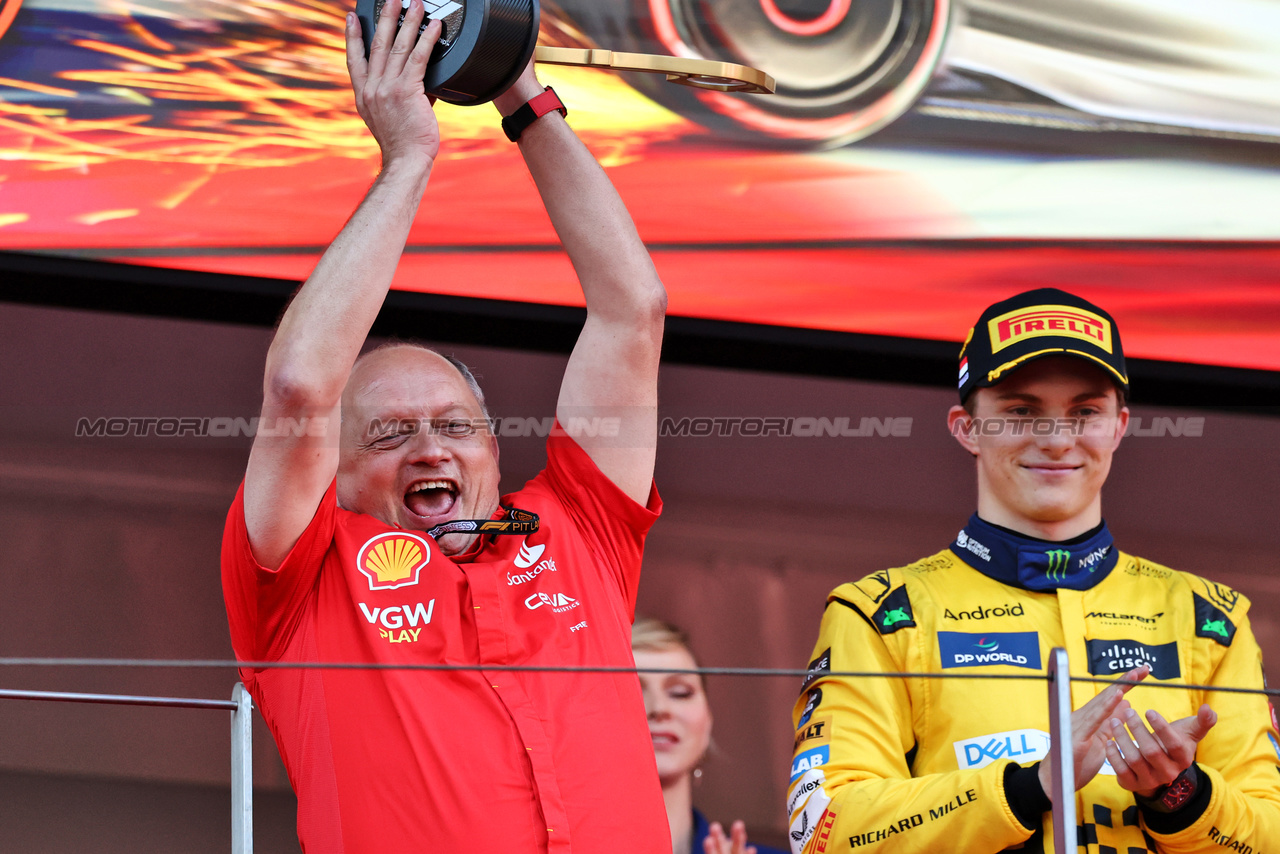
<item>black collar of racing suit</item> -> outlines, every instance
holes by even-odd
[[[1054,542],[1027,536],[984,521],[975,513],[950,547],[961,560],[986,576],[1011,586],[1034,591],[1050,591],[1062,588],[1077,590],[1088,590],[1106,577],[1118,562],[1119,554],[1104,520],[1099,526],[1082,535],[1063,542]]]

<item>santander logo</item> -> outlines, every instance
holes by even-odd
[[[519,552],[514,561],[517,567],[524,569],[531,567],[538,562],[546,548],[545,544],[536,545],[531,547],[525,540],[520,547]]]

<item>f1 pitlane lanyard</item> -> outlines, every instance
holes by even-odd
[[[470,520],[455,520],[435,526],[425,533],[437,540],[442,536],[449,534],[463,532],[467,533],[523,535],[538,532],[540,525],[539,516],[535,513],[512,507],[506,509],[506,515],[500,519]]]

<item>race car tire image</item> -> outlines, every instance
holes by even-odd
[[[760,68],[775,77],[778,89],[774,95],[738,95],[673,85],[658,75],[629,75],[628,80],[649,97],[680,114],[729,137],[758,144],[763,141],[799,147],[836,147],[865,137],[900,117],[924,91],[939,61],[951,17],[951,0],[546,0],[543,13],[557,16],[595,47],[733,62]]]

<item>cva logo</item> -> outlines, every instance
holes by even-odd
[[[370,591],[391,590],[418,584],[421,570],[427,565],[430,557],[430,547],[425,539],[416,535],[400,532],[388,532],[374,537],[366,542],[358,554],[356,563],[358,570],[369,580]]]
[[[539,592],[528,597],[525,601],[526,607],[531,610],[535,610],[545,605],[550,607],[553,612],[560,613],[578,607],[581,603],[577,600],[562,593],[550,594]]]

